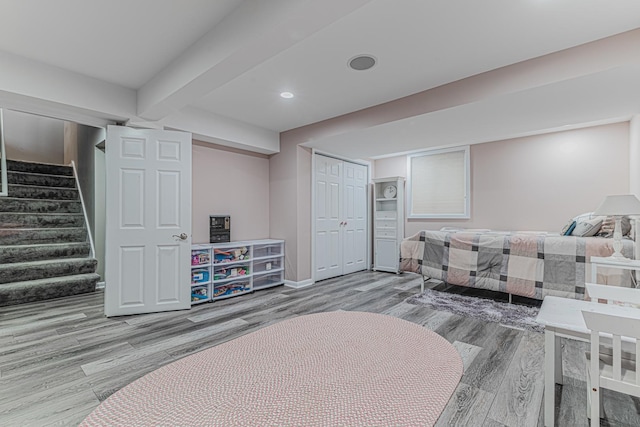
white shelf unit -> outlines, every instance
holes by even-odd
[[[192,246],[192,273],[191,278],[192,304],[223,299],[279,285],[284,283],[284,240],[264,239],[258,240],[208,244],[198,244]]]
[[[193,245],[191,251],[191,303],[192,305],[206,302],[211,300],[210,288],[211,280],[212,251],[211,250],[210,245]]]
[[[399,252],[400,244],[404,236],[404,177],[389,177],[373,179],[374,207],[374,270],[399,273]]]

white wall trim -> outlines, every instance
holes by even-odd
[[[316,259],[315,254],[316,232],[316,162],[316,149],[312,147],[311,152],[311,221],[311,252],[310,250],[311,257],[311,280],[315,283],[316,275]]]
[[[366,166],[370,168],[371,163],[370,161],[362,160],[355,160],[351,158],[346,157],[322,151],[315,148],[312,148],[312,155],[313,155],[317,154],[352,163],[361,165]]]
[[[295,282],[297,281],[284,280],[284,285],[288,287],[297,289],[307,287],[312,285],[316,282],[312,279],[306,279],[306,280]]]

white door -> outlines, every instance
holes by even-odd
[[[315,154],[315,195],[316,199],[315,208],[315,280],[321,280],[343,274],[343,267],[342,260],[343,256],[342,233],[341,202],[343,197],[342,190],[342,173],[343,161]]]
[[[347,274],[366,269],[367,251],[367,170],[366,166],[348,162],[344,162],[343,171],[343,185],[344,189],[342,222],[343,220],[343,274]]]
[[[191,190],[191,134],[182,132],[128,128],[110,125],[107,130],[106,155],[106,207],[105,315],[112,316],[185,309],[190,307]]]

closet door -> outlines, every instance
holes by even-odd
[[[343,274],[346,274],[366,269],[367,237],[367,167],[365,166],[348,162],[344,162],[343,171],[343,187],[344,191],[342,215],[343,241]]]
[[[314,279],[317,281],[367,269],[368,211],[367,206],[367,185],[368,171],[366,166],[316,154],[314,158],[315,166],[315,211],[314,215],[315,227],[315,264]]]
[[[343,162],[326,156],[315,155],[315,249],[315,280],[321,280],[343,274],[343,260],[342,229],[341,208],[343,196],[342,176],[343,172]]]

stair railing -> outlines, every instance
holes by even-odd
[[[1,177],[0,175],[1,182],[0,197],[4,197],[8,196],[7,168],[6,163],[6,156],[4,134],[3,115],[3,111],[4,110],[0,109],[0,161]]]
[[[71,164],[73,172],[76,183],[84,217],[84,221],[87,229],[88,238],[90,245],[90,257],[95,259],[95,248],[87,213],[82,191],[80,184],[76,166],[74,161],[72,159]]]

